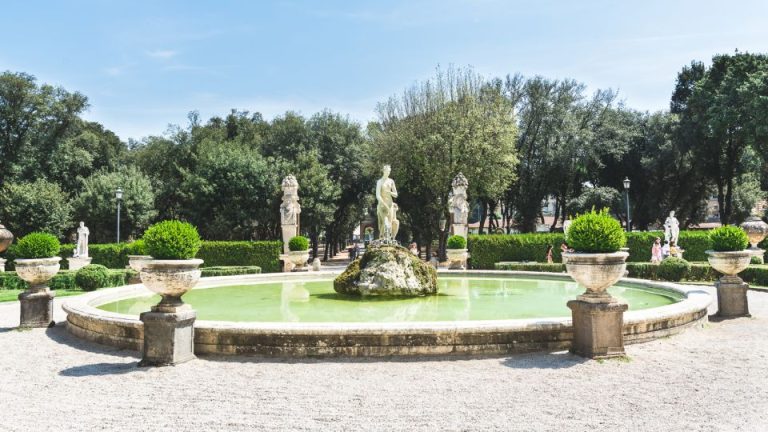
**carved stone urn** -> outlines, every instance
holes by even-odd
[[[566,252],[562,254],[567,273],[577,282],[586,288],[585,292],[577,297],[577,300],[593,303],[610,303],[616,301],[606,290],[624,276],[626,269],[626,260],[630,254],[623,251],[608,253],[590,253]]]
[[[706,253],[708,256],[708,261],[713,268],[724,275],[734,277],[749,266],[751,258],[754,254],[754,250],[746,249],[748,250],[736,251],[728,251],[720,252],[711,250],[707,250]],[[758,251],[763,252],[763,251],[758,249]]]
[[[466,263],[469,256],[468,249],[446,249],[446,253],[449,264],[449,269],[460,270],[464,270],[466,267]]]
[[[0,224],[0,253],[5,252],[12,242],[14,238],[13,234],[8,230],[6,229],[4,225]],[[5,266],[6,260],[0,257],[0,272],[5,272]]]
[[[204,263],[202,259],[190,259],[186,260],[147,260],[140,271],[141,280],[145,287],[161,296],[161,302],[151,308],[153,312],[165,312],[172,313],[189,309],[189,306],[184,304],[181,297],[196,285],[201,276],[200,265]]]
[[[148,255],[128,255],[128,264],[130,268],[138,273],[140,273],[146,264],[154,258]]]
[[[750,245],[750,249],[762,262],[764,252],[758,248],[758,244],[762,242],[768,235],[768,225],[760,217],[754,216],[750,216],[745,222],[741,224],[741,228],[745,231],[748,237]]]
[[[748,285],[737,275],[749,266],[752,257],[758,251],[762,254],[762,250],[747,249],[740,251],[716,251],[710,250],[706,251],[710,265],[717,271],[723,274],[715,284],[717,290],[718,306],[717,316],[722,318],[749,317],[747,294]]]
[[[295,265],[294,271],[301,271],[305,270],[306,264],[309,258],[309,249],[304,251],[289,251],[288,256],[291,263]]]
[[[16,274],[29,284],[29,288],[18,295],[21,305],[21,328],[42,327],[49,327],[54,325],[53,314],[53,299],[56,293],[50,290],[48,283],[60,270],[60,257],[52,257],[48,258],[24,259],[15,259]]]

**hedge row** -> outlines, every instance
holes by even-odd
[[[259,241],[255,242],[243,241],[204,241],[196,257],[204,260],[203,267],[236,266],[245,267],[256,266],[266,273],[281,271],[279,259],[282,249],[282,243],[278,241]],[[128,264],[128,255],[136,254],[128,243],[119,244],[89,244],[89,255],[92,259],[92,264],[100,264],[112,269],[124,269]],[[71,257],[75,246],[70,244],[61,245],[59,256],[63,258],[61,262],[62,269],[66,269],[68,265],[66,258]],[[5,268],[9,271],[13,270],[14,244],[3,255],[8,261]]]
[[[548,245],[553,245],[553,257],[555,262],[561,262],[560,246],[564,241],[563,233],[546,233],[544,234],[515,234],[473,235],[469,236],[468,246],[470,254],[470,266],[475,269],[493,269],[495,264],[504,261],[523,261],[546,262],[546,252]],[[679,245],[684,249],[684,258],[688,261],[707,261],[706,250],[711,249],[711,245],[707,231],[680,231]],[[630,254],[628,262],[649,262],[651,258],[651,248],[656,237],[663,238],[663,232],[658,231],[652,232],[635,232],[627,233],[627,245]],[[764,249],[768,249],[768,238],[759,245]]]
[[[75,281],[76,271],[62,270],[55,275],[48,286],[53,290],[62,289],[71,290],[75,290],[79,289]],[[114,287],[126,285],[132,277],[136,275],[135,271],[128,269],[122,270],[109,270],[108,279],[106,287]],[[28,284],[17,276],[15,272],[4,272],[0,274],[0,289],[7,289],[22,290],[27,289]]]
[[[560,263],[551,264],[539,263],[522,263],[500,262],[495,265],[495,269],[500,270],[527,271],[547,272],[560,273],[565,272],[565,265]],[[711,268],[708,264],[698,263],[691,263],[691,268],[683,276],[683,281],[696,282],[707,282],[714,281],[722,275]],[[659,265],[648,263],[627,263],[627,268],[629,277],[653,280],[663,280],[658,273]],[[759,286],[768,286],[768,265],[750,265],[747,269],[740,273],[739,275],[745,282]]]
[[[253,274],[257,274],[261,273],[261,268],[257,266],[241,266],[237,267],[207,267],[201,269],[202,277],[225,276]],[[73,290],[78,289],[75,279],[76,271],[62,270],[54,276],[49,285],[50,289],[62,289]],[[127,269],[119,270],[113,269],[109,271],[109,278],[105,287],[114,287],[126,285],[137,274],[133,270]],[[0,289],[5,289],[22,290],[27,289],[27,283],[20,279],[15,272],[2,272],[0,275]]]

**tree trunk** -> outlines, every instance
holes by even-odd
[[[487,210],[487,206],[485,202],[481,201],[480,203],[482,210],[481,209],[481,214],[479,226],[479,234],[484,234],[484,227],[488,212]]]

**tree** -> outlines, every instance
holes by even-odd
[[[42,179],[29,183],[6,183],[0,190],[0,218],[8,228],[12,230],[18,238],[35,231],[47,232],[63,239],[68,230],[75,226],[72,216],[72,207],[67,196],[63,192],[59,186]]]
[[[119,187],[124,191],[121,206],[121,239],[134,238],[139,238],[143,232],[155,219],[157,215],[155,208],[155,195],[149,178],[134,167],[129,167],[116,172],[100,171],[83,180],[80,194],[74,199],[75,214],[78,220],[84,221],[90,230],[90,239],[94,242],[113,242],[116,238],[116,201],[115,192]]]
[[[594,187],[590,188],[586,188],[584,192],[576,198],[570,201],[568,205],[569,216],[574,216],[587,213],[594,209],[599,211],[606,208],[615,215],[620,215],[624,213],[621,193],[616,189],[609,187]]]
[[[693,152],[697,164],[716,187],[721,223],[730,224],[734,216],[734,197],[737,178],[744,173],[740,162],[749,147],[764,152],[768,149],[768,107],[768,56],[737,52],[733,55],[717,55],[713,57],[712,66],[706,69],[701,63],[694,62],[680,73],[672,103],[673,110],[681,115],[681,138]]]

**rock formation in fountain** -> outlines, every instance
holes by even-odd
[[[362,257],[352,262],[346,270],[334,280],[334,288],[337,293],[365,296],[419,296],[437,294],[437,274],[434,268],[421,260],[404,247],[392,245],[383,245],[369,248]]]

